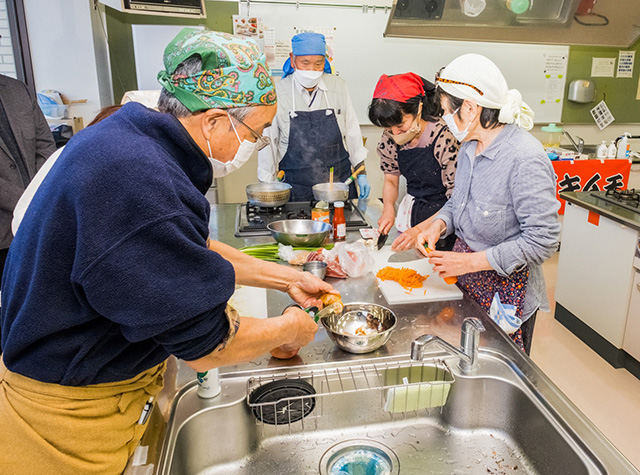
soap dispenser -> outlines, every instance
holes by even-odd
[[[608,150],[606,143],[607,142],[603,140],[601,144],[597,147],[597,151],[596,155],[598,159],[603,159],[607,158]]]
[[[607,158],[613,159],[616,158],[617,150],[616,146],[615,145],[615,140],[612,140],[611,143],[608,148]]]

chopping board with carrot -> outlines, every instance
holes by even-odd
[[[456,285],[448,284],[436,274],[433,273],[433,267],[426,258],[400,262],[389,262],[389,258],[395,254],[388,245],[373,253],[375,265],[374,272],[381,292],[390,305],[462,299],[462,292]]]

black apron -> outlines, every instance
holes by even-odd
[[[442,181],[442,168],[435,156],[435,144],[444,130],[444,126],[429,146],[402,150],[398,150],[398,164],[400,173],[404,176],[407,182],[407,193],[414,197],[414,201],[411,214],[411,226],[415,226],[430,217],[441,209],[448,200],[446,194],[447,190]],[[454,234],[438,242],[437,249],[451,251],[456,239]]]
[[[334,167],[334,181],[345,181],[351,174],[351,166],[349,155],[344,146],[343,139],[337,120],[334,109],[330,108],[325,94],[325,100],[329,108],[311,111],[301,111],[295,110],[294,90],[292,91],[293,109],[290,113],[289,144],[286,152],[279,165],[279,169],[285,172],[285,182],[292,186],[291,195],[291,201],[313,201],[312,185],[329,182],[329,168]],[[358,197],[353,183],[349,186],[349,199]]]

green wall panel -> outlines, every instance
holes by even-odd
[[[636,99],[640,70],[640,39],[627,50],[636,50],[633,78],[591,78],[592,58],[599,57],[616,58],[616,66],[620,48],[575,46],[570,48],[567,76],[567,93],[570,82],[575,79],[588,79],[594,81],[596,92],[596,101],[589,104],[580,104],[568,101],[565,94],[562,117],[562,123],[584,123],[595,124],[589,111],[604,98],[615,119],[615,123],[640,123],[640,101]]]
[[[135,65],[132,30],[132,25],[170,25],[203,26],[210,30],[232,33],[233,29],[232,15],[238,14],[238,4],[234,2],[214,1],[205,1],[207,15],[205,19],[198,18],[196,19],[134,14],[122,12],[106,7],[106,19],[109,42],[111,71],[114,95],[114,99],[117,103],[126,91],[137,89],[137,80]]]

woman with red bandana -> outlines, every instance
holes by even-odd
[[[385,129],[378,146],[381,168],[385,176],[383,191],[383,213],[378,222],[380,234],[388,234],[393,224],[402,233],[393,243],[393,250],[401,250],[413,247],[417,235],[430,224],[429,218],[435,215],[452,194],[459,143],[440,118],[441,108],[434,100],[436,86],[414,73],[405,73],[391,76],[382,75],[377,84],[369,110],[369,117],[372,123]],[[404,176],[407,182],[407,194],[400,204],[396,217],[395,204],[398,197],[400,176]],[[438,244],[439,249],[450,250],[456,240],[454,236]]]

